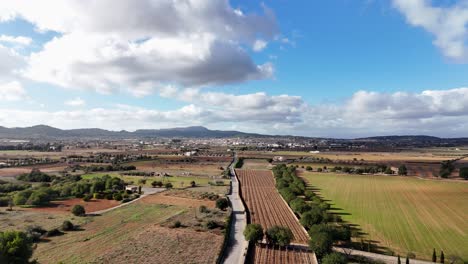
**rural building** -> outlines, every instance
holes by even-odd
[[[126,186],[125,189],[126,191],[137,192],[138,192],[138,186],[134,186],[133,185],[129,186]]]

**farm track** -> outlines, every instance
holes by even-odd
[[[273,176],[271,171],[259,170],[235,170],[241,183],[242,195],[249,209],[251,217],[251,222],[261,224],[265,230],[275,225],[284,226],[290,228],[294,236],[293,243],[302,244],[306,245],[309,239],[308,235],[297,219],[293,214],[276,189]]]

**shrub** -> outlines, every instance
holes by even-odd
[[[191,187],[196,187],[196,182],[195,181],[191,181],[190,184]]]
[[[225,198],[221,198],[216,200],[216,207],[221,210],[224,210],[229,207],[229,201]]]
[[[175,221],[172,227],[175,228],[180,228],[182,225],[180,221]]]
[[[106,195],[105,193],[105,198],[108,200],[113,200],[113,194],[111,193],[107,193]]]
[[[50,197],[48,193],[42,190],[36,190],[32,192],[27,201],[26,204],[36,206],[47,205],[50,201]]]
[[[311,171],[314,169],[310,166],[307,166],[306,169],[307,171]]]
[[[123,198],[121,193],[114,193],[113,195],[113,199],[117,201],[121,201]]]
[[[341,254],[335,252],[326,255],[323,257],[321,263],[324,264],[346,264],[347,262],[345,257]]]
[[[306,211],[310,210],[310,206],[301,198],[296,198],[290,202],[291,209],[298,214],[301,214]]]
[[[78,216],[84,216],[86,213],[85,208],[83,206],[79,205],[75,205],[72,209],[72,211],[71,211],[73,215]]]
[[[316,232],[309,242],[309,246],[311,250],[315,252],[318,257],[321,257],[331,252],[333,242],[331,234],[326,232]]]
[[[309,229],[310,228],[314,225],[321,223],[323,220],[323,215],[321,210],[316,207],[313,207],[312,209],[308,211],[303,214],[302,215],[300,219],[300,223],[305,227]]]
[[[288,246],[293,238],[293,235],[290,229],[286,227],[276,226],[274,226],[266,230],[266,237],[269,244],[277,245],[282,246]]]
[[[33,242],[38,242],[40,241],[40,237],[47,232],[46,230],[39,226],[35,225],[31,226],[28,226],[26,229],[26,234],[28,238],[29,239]]]
[[[245,229],[243,234],[244,234],[246,240],[250,242],[254,242],[255,243],[262,240],[264,235],[263,229],[261,225],[259,224],[248,224]]]
[[[65,231],[69,231],[74,230],[74,226],[72,222],[67,220],[65,220],[62,224],[62,230]]]
[[[169,182],[164,185],[166,189],[169,189],[173,188],[173,187],[172,183]]]
[[[51,182],[53,179],[53,177],[52,177],[47,174],[43,173],[38,169],[32,169],[30,173],[23,174],[19,176],[18,177],[17,179],[22,181],[33,182]]]
[[[59,236],[63,234],[63,232],[62,232],[56,228],[55,228],[53,229],[52,229],[48,231],[43,235],[46,237],[50,237]]]
[[[32,240],[27,237],[26,233],[18,231],[2,231],[0,234],[0,259],[2,263],[29,263],[29,260],[32,255],[33,251],[33,244]]]
[[[87,194],[83,197],[83,201],[87,202],[90,201],[93,196],[91,194]],[[97,194],[96,196],[97,193],[95,193],[94,195],[96,198]]]
[[[209,210],[206,206],[202,205],[199,207],[199,211],[202,213],[208,213],[209,211]]]
[[[211,220],[209,220],[206,224],[206,228],[211,229],[217,228],[218,226],[218,225],[215,221]]]
[[[162,185],[164,184],[160,181],[153,181],[151,184],[153,188],[160,187],[164,186]]]
[[[16,205],[25,205],[27,202],[32,192],[32,190],[23,190],[25,191],[21,191],[17,193],[16,193],[13,199],[13,203]]]
[[[464,168],[460,168],[459,176],[464,179],[467,180],[468,180],[468,167],[462,167]]]
[[[122,203],[126,203],[132,201],[132,199],[130,198],[124,198],[123,200],[122,198]]]

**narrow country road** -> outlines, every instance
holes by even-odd
[[[237,161],[237,154],[235,154],[234,159],[230,166],[231,174],[232,186],[230,195],[227,196],[231,202],[233,211],[233,217],[231,225],[231,230],[230,234],[229,243],[225,253],[225,258],[223,263],[230,264],[236,264],[245,263],[245,259],[247,251],[248,243],[245,239],[243,233],[247,223],[246,220],[246,215],[244,206],[240,198],[239,189],[239,183],[236,175],[234,166]]]
[[[397,257],[380,254],[357,250],[338,247],[334,247],[333,249],[335,252],[344,253],[345,255],[362,256],[369,258],[369,259],[378,260],[388,264],[396,264],[397,262]],[[435,262],[424,261],[420,260],[410,259],[410,263],[413,264],[432,264]],[[401,260],[402,264],[405,260],[405,257],[401,255]]]

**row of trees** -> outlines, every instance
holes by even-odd
[[[264,231],[263,227],[259,224],[248,224],[244,231],[244,235],[247,241],[254,243],[261,242],[265,237],[268,244],[272,245],[285,246],[289,245],[293,238],[293,233],[289,228],[280,226],[274,226]]]
[[[296,175],[295,171],[296,167],[292,166],[288,167],[283,164],[274,167],[273,171],[276,181],[276,186],[283,197],[292,209],[300,218],[300,222],[308,231],[311,238],[309,242],[310,247],[322,261],[327,258],[334,261],[342,257],[335,255],[330,255],[333,243],[339,241],[349,242],[351,238],[351,230],[349,226],[340,224],[341,220],[339,216],[328,213],[330,205],[319,198],[314,192],[307,190],[304,181]]]
[[[389,166],[380,164],[380,165],[360,167],[337,166],[329,168],[326,166],[321,167],[316,169],[317,172],[322,172],[326,171],[335,172],[339,172],[351,174],[375,174],[379,173],[390,174],[394,174],[394,171]],[[407,169],[405,165],[401,165],[398,170],[398,174],[401,175],[407,175]],[[312,171],[314,170],[312,166],[307,166],[304,168],[308,171]]]

